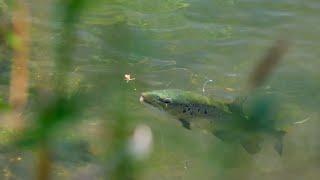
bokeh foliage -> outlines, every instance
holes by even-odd
[[[289,9],[288,15],[275,5],[257,1],[251,3],[230,0],[226,1],[148,0],[56,0],[48,1],[32,0],[25,3],[30,10],[31,37],[29,97],[27,105],[22,113],[26,126],[24,130],[16,131],[0,127],[0,167],[3,171],[2,179],[44,179],[48,177],[55,179],[76,179],[80,177],[90,179],[255,179],[274,179],[306,177],[310,179],[319,176],[315,170],[319,162],[317,124],[318,87],[312,79],[319,77],[316,68],[319,63],[315,58],[310,58],[313,62],[304,63],[299,60],[306,57],[318,57],[312,34],[304,29],[295,27],[300,23],[307,27],[313,26],[289,13],[300,15],[311,22],[316,20],[312,17],[318,13],[309,5],[318,4],[315,0],[304,6],[283,1],[275,2],[280,7]],[[277,32],[287,32],[286,24],[297,28],[297,32],[291,31],[292,35],[300,35],[300,31],[304,32],[304,36],[297,40],[298,44],[289,55],[291,62],[285,61],[258,92],[250,94],[253,98],[245,107],[255,119],[261,119],[262,124],[249,123],[261,126],[284,126],[310,115],[313,120],[310,124],[303,125],[292,128],[285,144],[285,152],[283,157],[276,156],[271,147],[254,156],[247,154],[239,145],[224,143],[210,134],[203,133],[201,130],[187,131],[180,127],[173,118],[151,110],[139,103],[138,99],[141,92],[153,89],[176,88],[190,90],[201,93],[203,82],[209,79],[214,79],[213,85],[209,84],[207,88],[209,96],[230,99],[243,92],[237,90],[243,88],[248,74],[259,57],[276,37]],[[9,83],[11,52],[10,42],[15,40],[11,32],[11,18],[13,1],[0,1],[0,109],[6,113],[11,111],[7,100]],[[154,137],[153,151],[149,158],[142,160],[137,159],[130,153],[128,145],[138,124],[146,124],[151,127]],[[135,80],[127,82],[123,79],[125,74],[130,74]],[[269,117],[277,117],[277,124],[270,124]],[[34,162],[44,162],[47,168],[43,169]],[[236,92],[225,92],[224,87],[230,87]],[[299,54],[299,48],[306,53]],[[309,43],[313,46],[304,46]]]

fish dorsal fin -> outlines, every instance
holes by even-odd
[[[264,57],[262,57],[258,64],[256,66],[253,71],[249,77],[248,82],[245,88],[246,93],[239,96],[231,103],[230,110],[234,112],[244,113],[243,112],[242,107],[248,96],[249,95],[257,89],[262,86],[262,84],[266,81],[267,77],[271,74],[272,70],[277,66],[285,53],[288,49],[288,42],[285,40],[277,40],[271,47],[267,52]]]
[[[238,96],[236,99],[229,104],[228,104],[230,111],[238,114],[242,115],[244,114],[243,107],[244,102],[247,100],[247,96]]]

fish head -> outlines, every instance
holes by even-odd
[[[178,98],[179,94],[180,93],[174,90],[157,90],[155,91],[143,92],[140,97],[140,102],[143,102],[159,109],[162,110],[168,111],[169,109],[174,108],[177,104],[181,103]]]
[[[147,92],[142,93],[140,98],[140,102],[143,102],[152,106],[158,109],[163,110],[166,112],[179,118],[182,118],[186,116],[185,109],[192,106],[193,105],[199,104],[204,105],[214,105],[209,103],[211,102],[207,97],[200,95],[187,91],[171,89],[167,89],[165,90],[158,90]]]

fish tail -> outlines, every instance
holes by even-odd
[[[275,139],[274,148],[277,153],[281,156],[283,151],[283,138],[286,133],[286,132],[282,130],[279,130],[275,132]]]
[[[249,137],[242,139],[240,143],[241,143],[242,147],[250,154],[255,154],[261,151],[261,144],[262,140],[258,137],[252,136],[254,137]]]

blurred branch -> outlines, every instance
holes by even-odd
[[[42,125],[40,131],[42,136],[40,141],[41,143],[39,148],[38,161],[39,161],[38,168],[38,180],[45,180],[50,179],[51,167],[52,162],[50,158],[51,156],[50,149],[48,146],[49,140],[47,134],[51,132],[47,131],[60,122],[66,120],[65,116],[73,113],[72,108],[76,107],[76,104],[69,104],[69,102],[73,100],[66,99],[66,92],[68,89],[68,75],[71,69],[72,62],[73,58],[72,55],[74,47],[76,43],[77,36],[76,35],[76,24],[84,7],[86,0],[71,0],[67,1],[63,0],[59,0],[57,6],[57,11],[58,9],[57,17],[62,17],[61,30],[61,34],[60,39],[57,40],[56,45],[56,49],[55,70],[56,72],[54,89],[55,89],[54,95],[55,99],[51,102],[46,102],[50,104],[48,104],[48,108],[46,108],[41,112],[38,120],[40,125]]]
[[[266,54],[259,63],[254,69],[250,76],[248,84],[248,89],[253,90],[257,88],[263,84],[272,71],[278,64],[285,53],[287,52],[288,48],[288,42],[284,40],[277,40],[272,47],[268,50]]]
[[[50,179],[51,167],[51,154],[49,151],[49,149],[47,143],[44,141],[43,141],[40,146],[38,154],[38,170],[37,179],[40,180],[46,180]]]
[[[60,38],[56,44],[56,54],[55,69],[57,74],[56,77],[55,87],[56,91],[64,91],[67,87],[67,82],[68,72],[70,72],[72,63],[72,54],[74,47],[76,43],[76,28],[75,26],[80,17],[81,12],[85,6],[87,0],[71,0],[67,1],[63,0],[59,0],[57,10],[57,15],[62,17],[62,21],[61,25],[62,30]]]
[[[8,24],[6,34],[6,42],[12,50],[12,57],[10,78],[9,93],[8,97],[10,107],[12,107],[12,111],[2,114],[3,122],[2,124],[6,126],[11,129],[16,129],[18,130],[24,128],[24,123],[23,118],[21,114],[27,102],[28,94],[28,79],[29,71],[28,67],[29,49],[29,33],[30,25],[28,21],[29,15],[29,10],[26,4],[22,1],[19,0],[11,4],[12,14],[11,23]]]
[[[29,72],[28,68],[29,48],[29,33],[30,25],[28,21],[29,15],[29,10],[26,5],[23,1],[17,1],[14,6],[12,21],[13,23],[13,37],[15,41],[13,43],[13,55],[11,71],[10,92],[9,101],[11,106],[16,110],[21,110],[27,102],[28,86],[28,76]]]

